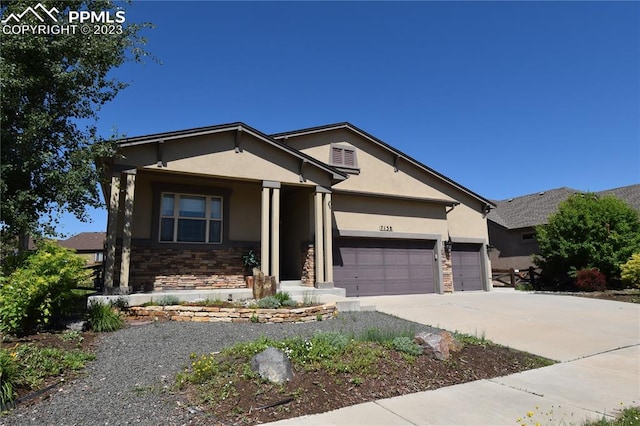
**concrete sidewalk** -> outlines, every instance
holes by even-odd
[[[527,293],[510,290],[497,290],[489,293],[461,293],[450,295],[383,296],[359,299],[363,305],[375,305],[379,311],[424,324],[485,337],[498,343],[560,361],[552,366],[488,380],[484,380],[357,405],[321,414],[291,419],[273,423],[279,425],[513,425],[521,418],[525,424],[548,424],[581,425],[586,419],[599,420],[603,415],[613,416],[619,408],[640,404],[640,305],[567,296]]]

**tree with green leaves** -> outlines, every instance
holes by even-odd
[[[559,205],[558,211],[549,217],[548,223],[536,228],[536,238],[540,248],[540,256],[536,257],[535,262],[543,271],[543,279],[556,283],[571,282],[576,272],[583,269],[596,268],[605,275],[610,284],[620,279],[620,266],[629,260],[634,252],[640,252],[640,214],[623,201],[613,196],[600,197],[592,193],[576,194]]]
[[[55,235],[55,221],[62,212],[72,212],[79,220],[87,220],[87,208],[102,206],[98,189],[100,170],[96,169],[95,160],[112,154],[113,144],[97,135],[96,124],[100,107],[113,99],[127,84],[109,75],[110,71],[129,61],[142,61],[147,54],[144,50],[145,41],[140,32],[151,25],[133,23],[126,20],[115,26],[115,31],[95,32],[96,24],[91,24],[92,31],[87,34],[78,27],[72,32],[47,34],[0,31],[1,130],[0,195],[2,202],[0,229],[4,243],[20,240],[22,248],[26,248],[27,237],[34,235]],[[71,11],[95,12],[95,16],[117,15],[125,17],[127,12],[110,0],[84,0],[80,1],[48,1],[40,3],[60,25],[67,24]],[[21,24],[42,24],[29,8],[35,6],[33,1],[0,1],[0,10],[5,27],[19,18]]]

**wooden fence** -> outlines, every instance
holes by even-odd
[[[529,283],[535,286],[539,280],[541,274],[534,269],[536,268],[530,267],[527,269],[521,270],[512,268],[508,269],[492,269],[492,280],[497,281],[511,287],[515,287],[517,284],[524,283]]]

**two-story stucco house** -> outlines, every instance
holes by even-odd
[[[242,254],[251,248],[260,254],[262,271],[279,281],[292,279],[310,287],[344,287],[348,296],[450,292],[462,290],[490,290],[490,264],[487,252],[488,238],[486,215],[495,204],[347,122],[271,135],[267,135],[241,122],[123,139],[118,142],[118,155],[104,162],[110,180],[103,190],[109,209],[105,267],[105,286],[111,292],[230,288],[244,287]]]

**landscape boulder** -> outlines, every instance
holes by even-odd
[[[274,383],[281,384],[293,379],[293,373],[291,363],[289,359],[285,353],[273,347],[268,347],[268,348],[254,356],[251,361],[251,370],[259,373],[261,377]]]
[[[438,360],[447,360],[450,356],[450,352],[457,352],[461,350],[463,345],[455,339],[455,338],[451,333],[446,331],[436,332],[428,332],[424,331],[417,333],[414,337],[414,341],[423,348],[423,353],[429,355]]]

